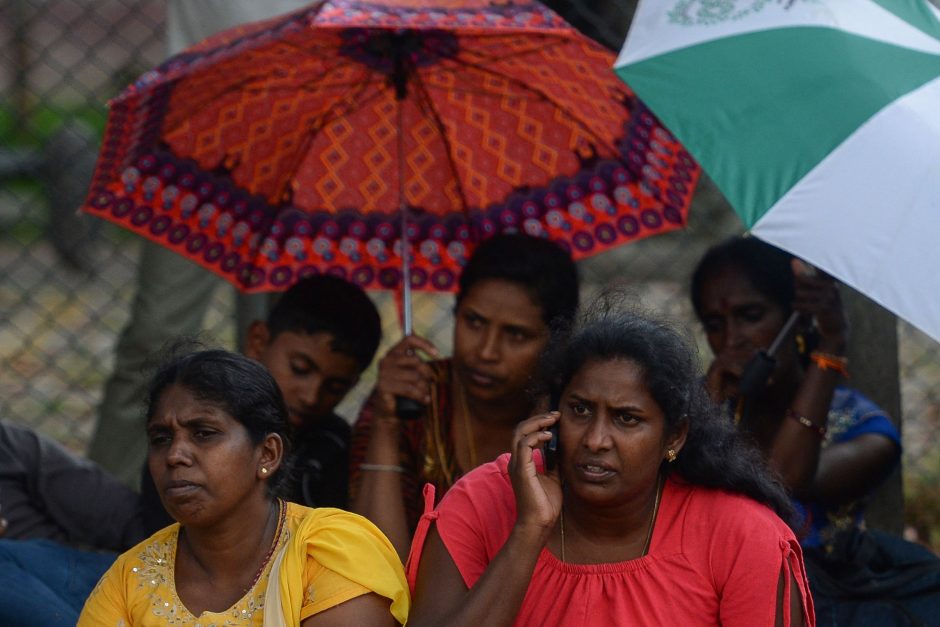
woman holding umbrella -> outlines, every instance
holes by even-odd
[[[423,515],[408,564],[414,603],[409,625],[715,625],[748,627],[813,625],[813,612],[797,541],[784,520],[793,513],[783,488],[771,478],[758,452],[719,416],[701,388],[694,356],[678,334],[664,326],[637,316],[611,313],[589,323],[553,354],[548,370],[552,396],[559,399],[558,411],[536,415],[517,426],[512,451],[464,476],[445,496],[437,509]],[[558,426],[557,467],[543,472],[536,450],[551,440],[553,424]]]
[[[858,392],[839,384],[846,373],[846,323],[838,291],[832,278],[817,274],[788,254],[752,237],[735,237],[707,251],[693,274],[691,292],[693,305],[715,357],[707,372],[707,385],[713,400],[726,405],[741,429],[750,434],[808,514],[803,546],[819,547],[831,542],[836,531],[860,524],[864,498],[890,472],[899,459],[900,445],[897,431],[882,410]],[[760,350],[768,349],[782,332],[768,379],[748,384],[749,390],[739,389],[746,366]],[[796,324],[785,329],[788,319]]]
[[[288,423],[287,410],[275,380],[257,361],[224,351],[210,349],[176,358],[158,372],[152,382],[147,412],[148,464],[164,506],[177,522],[124,553],[104,575],[86,602],[78,624],[139,626],[176,624],[281,625],[324,627],[353,624],[390,626],[407,621],[409,600],[401,564],[388,540],[367,519],[332,508],[309,509],[272,496],[282,475]]]
[[[421,509],[421,488],[430,482],[441,495],[463,474],[509,450],[515,425],[534,411],[534,400],[527,392],[539,358],[553,334],[553,325],[570,323],[578,306],[578,276],[573,260],[561,247],[547,240],[518,234],[494,236],[478,246],[461,274],[455,308],[454,353],[452,359],[424,362],[417,353],[423,352],[437,358],[437,348],[422,338],[410,335],[393,347],[380,362],[377,385],[354,428],[351,473],[352,509],[373,521],[391,540],[401,556],[406,555]],[[426,407],[419,419],[402,420],[396,411],[396,398],[408,398]]]

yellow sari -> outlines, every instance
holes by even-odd
[[[393,616],[402,624],[406,621],[410,602],[402,565],[389,541],[371,522],[357,515],[331,508],[311,509],[288,502],[284,527],[273,557],[253,587],[231,607],[219,612],[205,612],[195,617],[180,601],[175,588],[175,559],[179,524],[170,525],[122,555],[102,578],[88,599],[79,620],[79,626],[147,627],[161,625],[216,627],[259,625],[298,625],[302,620],[363,594],[373,592],[389,599]]]

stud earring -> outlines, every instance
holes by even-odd
[[[261,470],[262,474],[266,474],[268,473],[268,469],[266,467],[262,467]]]
[[[666,458],[669,463],[670,463],[674,462],[677,458],[677,454],[675,450],[673,449],[668,449],[666,453]]]
[[[795,337],[798,354],[802,355],[806,354],[807,348],[806,343],[806,339],[802,332],[798,332]]]

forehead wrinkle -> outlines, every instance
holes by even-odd
[[[187,427],[195,423],[215,423],[228,416],[228,411],[213,401],[200,399],[191,393],[192,402],[186,404],[181,410],[169,411],[162,397],[154,415],[148,418],[147,425],[152,424],[162,416],[165,423],[171,414],[181,426]]]

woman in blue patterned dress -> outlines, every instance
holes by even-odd
[[[865,499],[896,465],[900,454],[899,434],[885,413],[861,393],[842,384],[847,373],[845,316],[835,282],[784,252],[752,237],[736,237],[710,249],[699,263],[692,280],[692,302],[715,357],[705,378],[713,399],[727,405],[743,431],[749,432],[779,473],[805,515],[802,541],[803,547],[820,547],[832,541],[839,530],[861,524]],[[738,387],[746,367],[758,351],[768,349],[795,310],[802,315],[776,350],[774,368],[765,382],[746,394]]]

